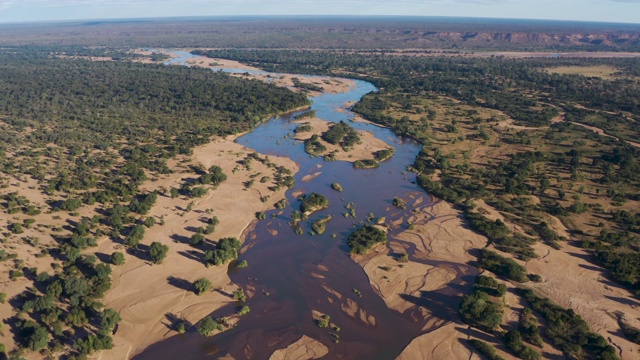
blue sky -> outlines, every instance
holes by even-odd
[[[0,0],[0,22],[45,21],[54,20],[125,18],[181,16],[258,15],[402,15],[480,17],[601,21],[616,22],[640,23],[640,0],[443,0],[127,0]]]

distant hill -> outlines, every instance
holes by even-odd
[[[365,49],[380,48],[458,49],[467,50],[489,49],[500,50],[619,51],[640,51],[640,25],[636,24],[500,19],[428,17],[346,17],[240,17],[110,20],[81,22],[8,24],[0,25],[0,45],[31,45],[35,44],[129,46],[202,47],[311,48]]]

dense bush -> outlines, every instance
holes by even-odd
[[[362,160],[357,160],[353,163],[353,167],[357,169],[370,169],[379,167],[379,164],[374,160],[369,159],[366,159]]]
[[[380,150],[373,154],[375,160],[380,162],[385,161],[389,159],[393,156],[395,152],[395,148],[390,148],[386,149]]]
[[[324,196],[320,194],[316,193],[311,193],[303,199],[300,205],[300,211],[303,213],[311,213],[328,207],[329,203],[328,199]]]
[[[195,294],[199,296],[211,290],[212,288],[212,284],[208,279],[204,278],[200,278],[195,281],[193,285]]]
[[[491,345],[483,341],[474,339],[467,340],[471,346],[477,351],[489,360],[504,360],[504,358],[498,355],[496,349]]]
[[[360,254],[364,253],[378,244],[387,242],[387,236],[384,232],[373,226],[365,225],[350,234],[347,241],[347,244],[350,248],[350,253]]]
[[[123,265],[125,261],[125,258],[123,253],[121,252],[113,252],[110,258],[111,263],[114,265]]]
[[[346,151],[352,149],[354,145],[360,142],[360,138],[357,134],[356,130],[343,121],[338,122],[330,126],[330,129],[322,134],[322,139],[333,145],[339,145]]]
[[[238,255],[238,251],[241,247],[241,243],[237,239],[233,238],[223,238],[218,241],[215,250],[210,250],[206,251],[204,256],[206,263],[218,266],[223,264],[227,261],[237,259]]]
[[[164,259],[166,256],[169,249],[169,247],[159,242],[154,242],[150,245],[149,250],[149,255],[152,262],[156,264],[160,264]]]
[[[493,251],[483,248],[480,261],[480,267],[488,270],[499,276],[519,282],[526,282],[528,281],[526,269],[511,259],[506,258]]]
[[[317,220],[312,223],[312,230],[317,234],[323,234],[326,230],[326,223],[331,220],[332,217],[329,214],[328,216],[321,218]]]
[[[522,338],[521,333],[517,330],[513,330],[515,331],[510,331],[505,334],[504,339],[505,344],[509,350],[513,352],[518,358],[525,360],[536,360],[541,359],[540,354],[536,351],[522,342]]]
[[[537,296],[531,289],[520,289],[519,294],[526,299],[532,309],[543,316],[546,321],[545,336],[568,357],[574,359],[618,359],[615,348],[608,343],[607,340],[598,334],[591,332],[587,323],[571,309],[565,309],[553,303],[548,299]]]
[[[319,139],[318,135],[314,134],[312,137],[304,141],[304,146],[305,152],[306,152],[311,155],[317,155],[322,153],[326,151],[327,150],[326,146],[322,144],[319,140]]]
[[[492,330],[499,326],[502,320],[503,311],[500,305],[490,300],[488,294],[482,291],[475,291],[470,294],[465,295],[462,300],[459,307],[459,313],[462,319],[468,324],[481,327],[488,330]]]
[[[211,336],[216,331],[220,331],[223,329],[221,324],[217,323],[211,316],[207,316],[198,322],[196,326],[198,333],[205,336]]]

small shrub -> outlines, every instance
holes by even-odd
[[[237,310],[237,314],[241,316],[248,314],[250,311],[250,310],[249,306],[245,305],[243,306]]]
[[[22,271],[18,270],[11,270],[10,273],[10,279],[13,281],[21,277],[24,277],[24,273]]]
[[[199,296],[211,290],[212,288],[212,284],[208,279],[204,278],[200,278],[194,282],[194,290],[195,294]]]
[[[235,292],[234,290],[233,296],[234,300],[241,302],[246,302],[247,299],[246,294],[245,294],[243,289],[242,288],[238,288]]]
[[[166,256],[169,249],[168,246],[163,244],[159,242],[153,242],[150,246],[149,251],[149,255],[151,259],[154,264],[159,264],[163,261]]]
[[[221,324],[218,324],[211,316],[207,316],[199,322],[198,321],[197,328],[197,332],[202,335],[205,336],[212,336],[215,331],[219,331],[223,329]]]
[[[124,264],[125,260],[124,254],[121,252],[115,252],[111,254],[110,260],[112,264],[117,266],[122,265]]]

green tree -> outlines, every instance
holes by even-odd
[[[222,325],[217,323],[211,316],[207,316],[199,322],[198,321],[197,328],[197,332],[202,335],[207,336],[211,336],[214,332],[218,330],[222,330]]]
[[[240,302],[246,302],[247,299],[246,294],[245,294],[243,289],[242,288],[238,288],[235,292],[234,290],[233,296],[234,300],[236,300]]]
[[[202,234],[198,233],[196,233],[190,237],[189,242],[192,246],[201,246],[205,238]]]
[[[149,255],[151,259],[155,264],[159,264],[163,261],[166,256],[169,249],[169,247],[159,242],[153,242],[150,246],[149,251]]]
[[[211,290],[212,288],[212,284],[208,279],[204,278],[200,278],[194,282],[194,290],[195,294],[199,296]]]
[[[112,309],[106,309],[100,313],[100,325],[102,329],[109,331],[113,330],[117,324],[121,321],[121,317],[117,312]]]
[[[49,338],[49,334],[47,329],[32,321],[26,321],[23,325],[21,331],[21,335],[23,340],[23,344],[28,348],[33,351],[39,351],[45,348],[48,344]]]
[[[112,264],[115,265],[123,265],[125,261],[125,257],[123,253],[121,252],[113,252],[110,258]]]

